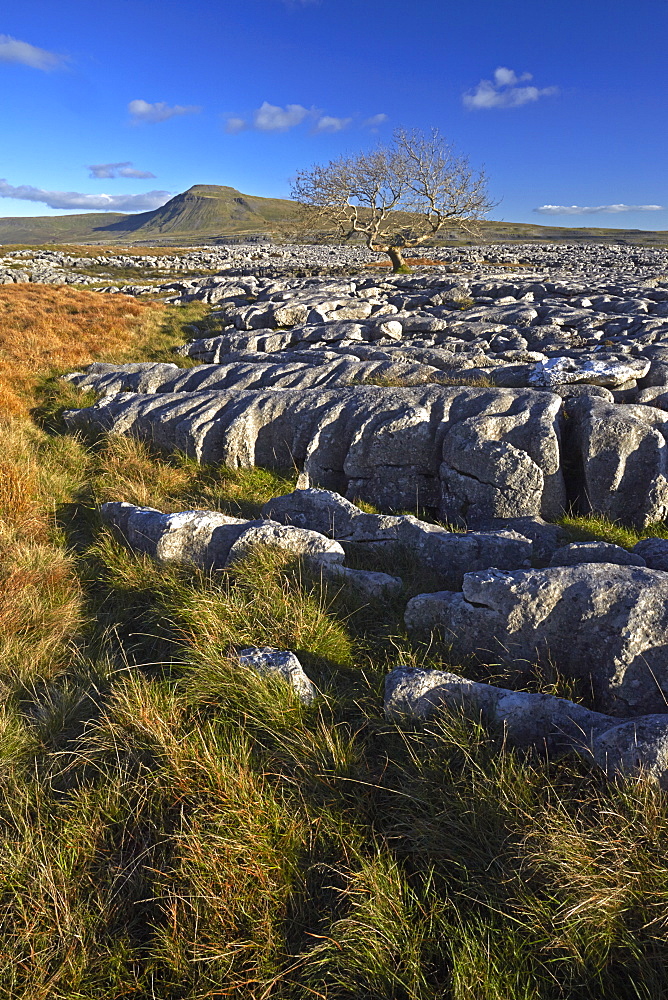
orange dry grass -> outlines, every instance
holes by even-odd
[[[32,546],[15,549],[10,553],[18,562],[0,575],[0,692],[9,676],[27,681],[54,676],[68,657],[68,644],[72,641],[84,622],[82,594],[71,560],[49,546]]]
[[[72,367],[90,362],[110,351],[129,347],[138,328],[159,306],[154,303],[141,303],[128,296],[109,295],[57,286],[33,285],[0,285],[0,415],[25,412],[29,404],[29,393],[37,378],[56,368]]]
[[[13,529],[20,529],[23,535],[35,538],[44,536],[46,530],[46,518],[38,503],[38,494],[39,490],[33,468],[28,465],[0,459],[0,526]]]

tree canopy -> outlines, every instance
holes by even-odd
[[[299,172],[292,185],[292,196],[300,205],[300,228],[319,239],[339,238],[346,241],[360,235],[371,250],[389,255],[395,271],[407,270],[403,252],[430,239],[447,223],[455,223],[469,234],[476,235],[474,224],[486,215],[493,205],[489,198],[484,171],[474,172],[466,157],[456,154],[435,128],[427,133],[417,130],[396,129],[391,144],[380,145],[374,150],[340,158]]]

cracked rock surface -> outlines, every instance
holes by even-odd
[[[548,519],[558,517],[567,503],[559,452],[561,399],[551,394],[520,390],[470,389],[430,385],[410,388],[359,386],[338,389],[228,390],[155,394],[123,393],[105,397],[93,407],[66,413],[64,418],[71,429],[91,427],[115,433],[129,433],[170,450],[179,449],[201,461],[236,467],[262,466],[286,469],[296,465],[303,473],[302,484],[334,489],[351,499],[360,498],[382,509],[403,509],[422,505],[439,511],[443,520],[455,522],[464,516],[470,524],[483,517],[511,517],[540,514]]]
[[[517,568],[531,565],[534,544],[520,532],[506,529],[464,533],[452,532],[409,515],[396,516],[365,513],[341,496],[331,491],[309,488],[275,498],[264,504],[262,515],[285,524],[291,524],[316,530],[340,542],[346,551],[363,552],[384,552],[395,558],[403,550],[409,552],[431,571],[445,586],[459,589],[465,572],[491,567]]]

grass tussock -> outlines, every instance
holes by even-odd
[[[668,992],[668,801],[643,779],[610,781],[578,759],[554,760],[509,750],[498,734],[454,713],[420,725],[383,719],[382,690],[385,672],[397,661],[428,667],[448,663],[446,648],[413,646],[402,630],[402,600],[373,604],[326,582],[281,551],[256,552],[222,574],[159,564],[132,552],[99,523],[97,503],[118,498],[164,510],[210,508],[256,517],[266,499],[294,488],[293,472],[214,469],[124,438],[86,440],[63,433],[59,412],[85,398],[52,374],[81,344],[65,342],[51,357],[45,340],[37,389],[15,344],[19,408],[4,420],[0,492],[0,993],[11,1000],[94,1000],[112,998],[298,1000],[663,1000]],[[187,310],[145,308],[86,356],[162,358],[190,316]],[[282,682],[240,668],[234,653],[247,644],[294,649],[319,690],[315,703],[304,707]],[[632,546],[638,535],[595,518],[564,520],[572,538],[599,537]],[[430,586],[406,553],[401,562],[374,567],[403,574],[409,593]],[[500,682],[568,694],[560,678],[545,673],[531,678],[498,676]],[[57,288],[59,306],[79,307],[78,292]],[[85,312],[71,313],[72,341],[91,319]]]

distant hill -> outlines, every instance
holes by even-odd
[[[192,245],[212,243],[234,236],[270,233],[277,223],[287,221],[296,212],[296,203],[286,199],[273,199],[246,195],[231,187],[212,185],[195,185],[155,210],[138,214],[100,213],[50,217],[0,218],[0,244],[49,245],[55,244]],[[489,221],[480,224],[484,242],[606,242],[668,247],[668,232],[593,228],[570,228]],[[453,230],[447,230],[441,235],[444,242],[458,242],[458,234]]]
[[[0,218],[0,243],[32,245],[78,243],[208,243],[228,236],[267,232],[278,222],[289,218],[295,211],[295,203],[285,199],[272,199],[246,195],[231,187],[211,185],[195,185],[156,210],[137,214],[101,213],[51,217]]]
[[[124,240],[130,235],[149,238],[182,236],[204,238],[248,232],[262,232],[271,228],[271,224],[286,219],[295,212],[296,203],[283,199],[271,199],[245,195],[232,187],[209,185],[195,185],[185,192],[174,197],[163,206],[153,211],[125,217],[102,228],[106,234],[116,234]],[[95,229],[96,234],[101,235],[101,230]]]

